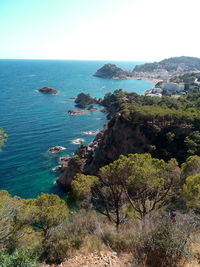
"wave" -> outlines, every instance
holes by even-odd
[[[77,138],[79,139],[74,139],[71,143],[75,145],[82,144],[85,140],[82,138]]]

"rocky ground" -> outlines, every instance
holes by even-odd
[[[132,256],[128,254],[123,254],[119,256],[118,257],[116,252],[112,252],[108,251],[106,252],[94,253],[90,253],[86,255],[82,254],[78,254],[71,258],[70,258],[59,265],[55,265],[50,267],[126,267],[133,266],[131,262]],[[43,265],[40,267],[48,267],[48,265]]]
[[[103,251],[99,252],[87,253],[81,252],[68,259],[62,263],[58,265],[52,265],[42,264],[41,267],[133,267],[135,266],[133,262],[133,256],[134,255],[130,254],[123,253],[119,255],[115,252],[111,251]],[[191,246],[191,257],[190,259],[181,261],[180,266],[185,267],[199,267],[200,265],[200,244],[198,243],[193,243]]]

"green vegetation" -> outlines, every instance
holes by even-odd
[[[147,143],[142,144],[147,148],[142,150],[145,152],[151,152],[153,157],[161,158],[168,161],[171,158],[176,158],[180,162],[184,162],[189,155],[200,155],[200,140],[199,136],[200,126],[200,114],[199,110],[200,102],[200,93],[194,93],[183,96],[178,99],[176,99],[166,96],[161,98],[157,97],[150,97],[140,96],[134,93],[127,93],[117,89],[113,94],[107,94],[102,102],[108,109],[113,118],[109,124],[110,128],[120,113],[120,119],[126,120],[128,125],[131,125],[133,130],[139,128],[142,136],[143,134]],[[134,136],[134,140],[137,140],[138,136]]]
[[[179,224],[174,224],[173,222],[166,220],[166,221],[159,223],[157,227],[147,233],[146,232],[140,235],[137,241],[136,252],[138,255],[139,263],[141,264],[145,262],[149,266],[159,267],[162,266],[172,266],[170,267],[180,266],[180,260],[183,258],[187,258],[190,253],[187,246],[190,230],[187,225],[180,222]]]
[[[126,77],[129,73],[126,71],[125,71],[118,67],[114,64],[105,64],[103,67],[98,70],[97,71],[94,75],[95,77],[108,78],[106,79],[121,78],[126,78]]]
[[[36,267],[39,262],[45,261],[49,263],[60,263],[66,258],[73,255],[78,250],[83,250],[88,252],[100,251],[106,246],[118,252],[126,252],[133,253],[133,261],[141,266],[177,266],[181,260],[189,256],[189,246],[192,235],[199,230],[199,225],[194,222],[199,216],[200,190],[200,168],[195,175],[192,167],[199,166],[200,157],[192,156],[179,168],[176,160],[172,159],[168,162],[154,158],[149,154],[131,154],[127,157],[122,156],[117,160],[110,164],[101,168],[97,177],[78,173],[72,183],[72,192],[77,205],[75,210],[70,211],[66,202],[55,195],[43,194],[34,199],[21,199],[17,197],[11,197],[7,191],[0,191],[0,266],[15,266]],[[167,215],[175,209],[177,214]],[[155,258],[155,265],[150,262]],[[189,214],[191,211],[195,215]]]
[[[99,176],[94,178],[90,176],[86,176],[82,174],[76,176],[75,180],[72,183],[73,190],[79,199],[84,199],[84,196],[90,196],[90,200],[94,205],[95,208],[107,217],[110,221],[114,222],[117,228],[125,221],[127,215],[125,207],[129,205],[137,218],[145,222],[146,215],[153,211],[161,208],[165,205],[168,198],[173,195],[174,191],[173,188],[177,185],[180,175],[180,171],[176,161],[172,159],[169,163],[165,163],[163,160],[153,159],[150,154],[130,154],[128,157],[122,156],[117,160],[107,166],[101,168],[99,172]]]
[[[182,195],[186,201],[186,204],[188,208],[191,208],[198,212],[200,212],[200,174],[198,174],[194,176],[190,176],[186,178],[186,181],[184,185],[183,186],[182,191]]]
[[[34,199],[22,199],[16,196],[12,197],[7,191],[0,191],[0,266],[11,267],[36,267],[42,262],[57,264],[74,255],[78,251],[91,252],[111,249],[119,253],[125,252],[132,253],[133,266],[150,266],[154,267],[163,266],[182,266],[182,262],[189,257],[194,257],[190,249],[190,245],[195,235],[199,238],[200,226],[200,133],[199,93],[191,94],[175,99],[169,97],[155,98],[140,96],[134,93],[127,93],[117,89],[113,94],[107,94],[103,100],[103,104],[107,107],[111,119],[107,127],[107,131],[112,131],[116,121],[122,122],[129,127],[132,139],[125,142],[130,146],[130,142],[137,142],[137,131],[143,139],[139,146],[143,148],[139,153],[120,155],[116,160],[102,167],[93,175],[84,174],[84,164],[85,160],[78,158],[73,167],[73,173],[68,172],[67,177],[72,179],[70,196],[67,202],[52,194],[42,194]],[[105,147],[108,141],[111,148],[113,138],[111,142],[103,139]],[[115,148],[120,144],[115,143]]]

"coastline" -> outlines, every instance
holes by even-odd
[[[109,79],[114,80],[129,80],[133,79],[138,80],[149,81],[147,82],[155,83],[155,84],[159,82],[163,82],[163,79],[154,78],[141,76],[129,76],[125,77],[114,77]],[[103,78],[105,77],[100,77]]]

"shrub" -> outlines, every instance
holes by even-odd
[[[41,249],[42,253],[41,252],[40,260],[44,260],[48,263],[61,263],[67,256],[71,241],[67,235],[67,232],[59,227],[58,228],[50,231],[47,238],[45,240]]]
[[[159,225],[153,230],[147,233],[142,233],[139,237],[135,245],[135,252],[137,256],[138,262],[145,262],[148,266],[155,267],[162,267],[166,266],[173,267],[178,266],[180,259],[188,257],[189,253],[188,246],[188,228],[172,222],[170,221],[165,221]]]
[[[37,257],[36,253],[32,250],[17,250],[11,255],[1,251],[0,254],[0,266],[3,267],[39,267],[39,265],[37,263]]]
[[[40,259],[45,261],[49,263],[61,263],[69,254],[73,249],[80,249],[81,245],[83,244],[85,237],[90,235],[94,233],[96,229],[97,225],[97,219],[95,211],[90,211],[80,210],[72,216],[69,221],[51,229],[45,239],[42,246],[42,251]]]
[[[106,231],[102,236],[102,238],[105,244],[111,248],[113,250],[117,252],[128,252],[132,251],[132,249],[134,242],[134,235],[132,234],[123,232],[121,233],[114,231]]]

